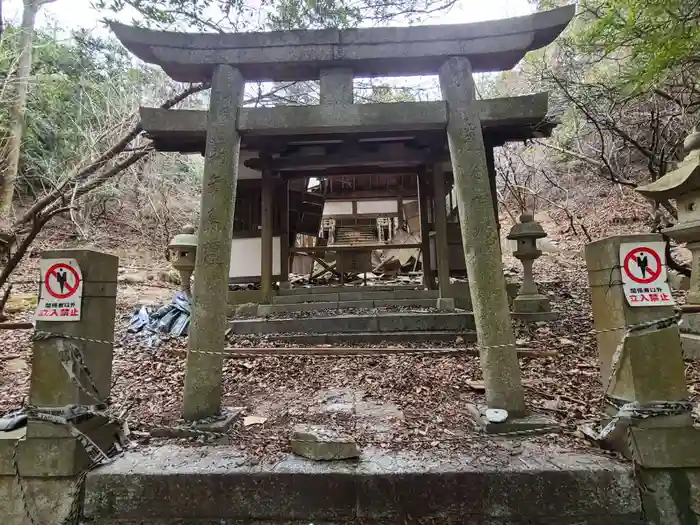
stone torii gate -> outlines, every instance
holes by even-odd
[[[482,127],[490,121],[519,124],[542,116],[542,94],[529,97],[476,101],[472,72],[511,70],[528,52],[551,43],[569,23],[574,13],[574,5],[522,17],[470,24],[433,26],[224,34],[194,34],[154,31],[114,23],[110,26],[123,45],[142,60],[160,66],[173,80],[185,82],[212,82],[210,104],[205,126],[200,111],[142,109],[150,133],[160,128],[173,134],[195,128],[206,137],[205,161],[193,303],[185,385],[184,418],[192,420],[212,415],[220,409],[223,355],[226,320],[226,297],[241,139],[256,143],[261,156],[248,166],[262,171],[263,205],[271,209],[272,184],[277,174],[332,165],[383,167],[431,166],[439,185],[443,175],[440,165],[452,163],[462,237],[489,408],[503,408],[515,417],[525,414],[525,403],[508,304]],[[444,101],[419,103],[353,104],[352,77],[428,75],[438,74]],[[321,105],[265,108],[241,108],[246,81],[299,81],[320,79]],[[263,214],[263,236],[261,240],[263,291],[270,287],[272,243],[269,212]],[[321,152],[286,147],[297,137],[338,137],[341,145]],[[410,133],[412,142],[357,148],[366,137],[387,136]],[[442,210],[437,210],[438,265],[445,246],[444,198]],[[285,150],[272,148],[273,143],[285,144]]]

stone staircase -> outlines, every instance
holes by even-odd
[[[424,290],[409,286],[335,287],[328,286],[282,290],[273,300],[272,304],[259,306],[257,319],[232,319],[230,326],[233,334],[256,336],[283,343],[303,345],[352,344],[368,344],[408,342],[420,343],[441,342],[455,342],[459,337],[464,341],[475,341],[473,313],[455,310],[453,299],[438,299],[438,292],[434,290]]]

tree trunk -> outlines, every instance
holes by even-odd
[[[9,225],[14,189],[19,167],[20,154],[24,128],[29,76],[31,72],[32,58],[32,48],[36,15],[40,6],[47,2],[32,0],[25,0],[24,4],[19,45],[19,56],[17,69],[11,92],[13,97],[10,118],[10,128],[9,149],[5,168],[0,175],[0,229],[6,229]]]

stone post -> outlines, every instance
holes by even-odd
[[[198,352],[223,352],[225,340],[228,282],[239,159],[240,136],[236,128],[238,109],[241,104],[245,83],[239,71],[227,65],[220,65],[214,70],[207,122],[207,133],[203,182],[194,285],[192,316],[188,346],[183,413],[185,420],[196,420],[214,415],[219,412],[221,404],[221,384],[223,361],[222,355],[203,354]]]
[[[478,338],[481,349],[480,354],[485,383],[488,408],[504,409],[516,417],[525,412],[524,394],[515,345],[515,338],[509,315],[505,280],[502,265],[499,237],[493,211],[493,200],[478,110],[475,104],[475,89],[468,58],[450,58],[440,69],[439,74],[442,95],[447,100],[448,112],[447,134],[453,169],[463,245]]]
[[[281,275],[280,282],[280,288],[289,288],[290,258],[290,243],[289,200],[289,181],[285,179],[281,186],[281,192],[282,200],[280,204],[280,216],[281,222],[280,243],[280,271]]]
[[[439,294],[441,298],[446,298],[450,296],[450,277],[449,254],[447,235],[447,217],[445,197],[445,177],[442,163],[438,162],[433,167],[434,207],[435,212],[434,216],[434,220],[436,235],[436,256],[438,275]]]
[[[672,306],[630,307],[623,291],[619,252],[621,243],[645,243],[662,241],[662,235],[648,234],[610,237],[588,244],[585,250],[591,293],[591,298],[601,366],[601,378],[607,400],[617,406],[636,402],[642,410],[645,405],[674,407],[688,400],[678,325],[673,320],[674,311]],[[605,444],[632,458],[641,467],[639,481],[652,490],[642,491],[645,514],[650,523],[657,525],[684,525],[689,522],[683,516],[694,516],[698,509],[692,495],[698,492],[700,459],[699,432],[693,426],[690,411],[675,410],[671,412],[622,419],[615,424],[615,429],[603,436]],[[617,413],[617,409],[610,409],[611,416]]]
[[[619,404],[634,401],[664,400],[671,401],[687,398],[684,374],[684,369],[677,326],[651,334],[642,341],[640,337],[628,338],[628,355],[619,363],[617,377],[611,379],[611,373],[617,350],[625,335],[625,327],[672,317],[675,313],[672,306],[630,307],[624,295],[620,265],[620,244],[625,243],[645,243],[662,241],[662,236],[657,234],[646,234],[609,237],[588,244],[585,249],[593,312],[601,365],[600,371],[602,384],[609,387],[606,394]],[[637,342],[645,342],[643,347]]]
[[[261,220],[261,283],[262,303],[269,304],[272,300],[273,257],[273,218],[274,196],[275,182],[272,173],[269,169],[265,168],[262,172]]]
[[[320,75],[320,105],[346,105],[353,104],[354,100],[353,87],[353,71],[349,68],[331,68],[327,69],[322,69]]]
[[[537,239],[545,238],[546,234],[540,224],[533,220],[533,215],[524,212],[520,219],[520,223],[514,225],[508,235],[508,239],[517,241],[517,248],[512,255],[521,261],[524,271],[522,285],[513,303],[513,316],[528,321],[543,321],[555,319],[557,315],[550,311],[550,303],[548,298],[540,293],[533,275],[533,265],[535,260],[543,254],[537,247]]]
[[[118,257],[90,250],[53,250],[42,253],[42,259],[75,259],[82,273],[83,291],[80,320],[69,322],[37,321],[36,328],[39,338],[43,333],[64,334],[69,337],[55,336],[36,340],[33,345],[29,398],[29,404],[40,408],[61,408],[72,405],[92,405],[104,403],[110,395],[117,285]],[[68,427],[30,419],[26,428],[13,432],[0,432],[0,499],[3,525],[29,525],[28,511],[37,523],[62,523],[69,517],[74,497],[82,497],[76,490],[76,477],[88,467],[90,461],[82,444],[69,434]],[[101,450],[106,451],[112,446],[117,430],[102,417],[95,416],[76,424],[77,428],[92,440]],[[13,466],[13,454],[17,440],[26,436],[18,443],[17,460],[23,490],[27,495],[26,510]],[[86,390],[81,389],[70,377],[60,357],[70,353],[75,356],[70,370]],[[85,367],[77,365],[81,358]]]
[[[429,218],[428,214],[430,198],[429,197],[429,190],[425,172],[418,174],[418,191],[419,213],[420,228],[421,232],[423,280],[424,287],[428,289],[435,289],[435,277],[432,270],[430,252],[430,239]]]

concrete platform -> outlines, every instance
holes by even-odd
[[[475,330],[474,318],[472,313],[464,312],[438,313],[383,313],[359,315],[340,315],[324,317],[291,318],[279,319],[235,319],[230,321],[229,325],[233,332],[239,334],[317,333],[380,332],[415,331],[453,331],[458,332]]]
[[[464,342],[473,343],[477,341],[476,332],[432,331],[398,331],[396,332],[360,332],[319,334],[315,333],[303,334],[278,334],[265,336],[265,340],[302,346],[335,345],[353,344],[366,345],[385,343],[403,343],[407,342],[420,343],[445,342],[452,343],[460,336]]]
[[[418,308],[438,308],[451,300],[450,306],[440,308],[443,310],[454,310],[454,301],[450,299],[439,302],[438,299],[408,299],[378,300],[359,300],[355,301],[351,300],[312,302],[304,302],[288,304],[261,304],[258,308],[258,316],[265,316],[274,314],[323,310],[366,309],[400,307],[407,308],[411,307]]]
[[[364,450],[359,461],[316,462],[289,456],[274,464],[252,462],[229,447],[204,447],[188,448],[170,445],[127,452],[112,463],[90,473],[86,480],[84,515],[87,522],[102,525],[188,525],[297,524],[322,523],[326,525],[351,523],[392,525],[408,523],[482,525],[642,525],[640,498],[630,467],[601,456],[553,452],[524,442],[521,454],[512,456],[507,453],[494,462],[478,454],[438,456],[433,453],[387,453],[374,449]]]

